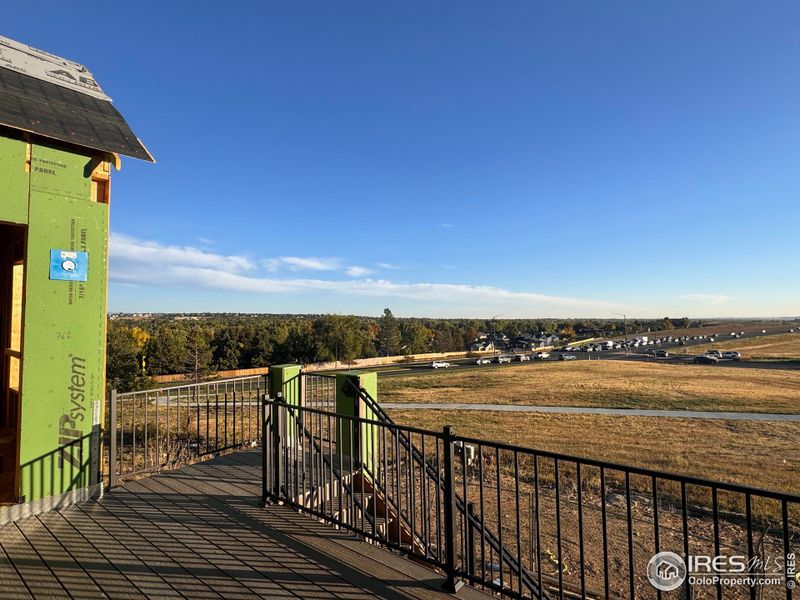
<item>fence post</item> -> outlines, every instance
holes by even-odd
[[[110,397],[109,424],[109,464],[108,468],[109,474],[109,489],[116,487],[117,471],[117,390],[112,388]]]
[[[260,505],[263,507],[269,503],[267,482],[269,471],[268,465],[269,453],[269,441],[267,412],[269,395],[266,391],[262,394],[262,400],[260,404],[260,410],[261,442],[262,466],[262,475],[261,480],[262,496]]]
[[[453,427],[448,425],[443,427],[444,457],[444,514],[446,562],[445,567],[447,578],[442,588],[451,593],[457,593],[463,585],[463,581],[457,580],[456,565],[456,534],[457,522],[455,488],[454,438]]]
[[[281,405],[283,402],[283,394],[279,392],[274,403],[272,404],[271,427],[272,459],[272,494],[273,502],[278,503],[281,497],[282,479],[282,461],[280,460],[281,448]]]

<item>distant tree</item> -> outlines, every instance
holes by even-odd
[[[432,331],[418,321],[406,321],[401,328],[401,345],[405,354],[417,354],[429,352],[433,335]]]
[[[211,343],[212,348],[213,364],[220,370],[231,370],[240,368],[240,362],[242,351],[244,345],[230,329],[226,328],[219,331],[215,336]]]
[[[207,329],[202,327],[196,326],[189,331],[187,337],[187,353],[184,372],[192,374],[194,380],[197,381],[206,376],[213,370],[213,351],[210,344],[211,332]]]
[[[121,392],[137,389],[142,381],[142,375],[140,361],[140,351],[137,345],[137,338],[130,328],[111,324],[107,332],[107,359],[106,378],[109,389],[116,389]]]
[[[380,320],[380,332],[379,336],[380,354],[384,356],[391,356],[399,354],[401,350],[402,339],[400,329],[396,319],[389,308],[385,308],[383,316]]]
[[[146,373],[152,375],[184,373],[189,361],[188,344],[188,332],[182,327],[170,325],[164,325],[157,328],[146,344],[144,356]]]

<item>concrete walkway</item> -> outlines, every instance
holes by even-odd
[[[675,410],[576,407],[568,406],[541,406],[502,404],[468,403],[386,403],[382,402],[381,406],[387,409],[410,410],[461,410],[540,413],[565,414],[580,414],[622,416],[657,417],[707,419],[797,422],[800,422],[800,414],[780,414],[736,412],[723,412]]]

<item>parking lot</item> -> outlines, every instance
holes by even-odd
[[[400,365],[381,371],[382,377],[411,372],[433,372],[453,368],[463,369],[511,367],[518,365],[556,361],[603,360],[627,360],[689,364],[706,364],[730,367],[800,369],[799,362],[752,362],[741,359],[739,352],[732,350],[698,353],[692,352],[692,347],[736,340],[745,340],[800,331],[790,326],[781,326],[752,331],[714,329],[708,333],[684,336],[673,333],[666,335],[641,334],[605,341],[592,341],[578,345],[567,345],[559,349],[536,351],[511,351],[471,358]]]

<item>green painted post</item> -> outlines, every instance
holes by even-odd
[[[336,374],[336,412],[343,415],[359,417],[363,419],[378,420],[378,418],[357,391],[362,389],[373,399],[377,402],[377,372],[351,371]],[[344,419],[337,419],[337,447],[342,455],[346,457],[352,452],[353,465],[364,466],[369,475],[374,475],[376,470],[375,456],[378,448],[378,426],[366,423],[357,423]],[[346,458],[344,464],[349,464]]]
[[[285,364],[283,365],[270,366],[269,371],[269,395],[272,400],[277,399],[279,392],[288,405],[302,407],[301,388],[301,365]],[[296,429],[293,424],[292,413],[287,413],[287,419],[285,428],[286,440],[294,439]],[[293,416],[299,417],[296,410]]]

